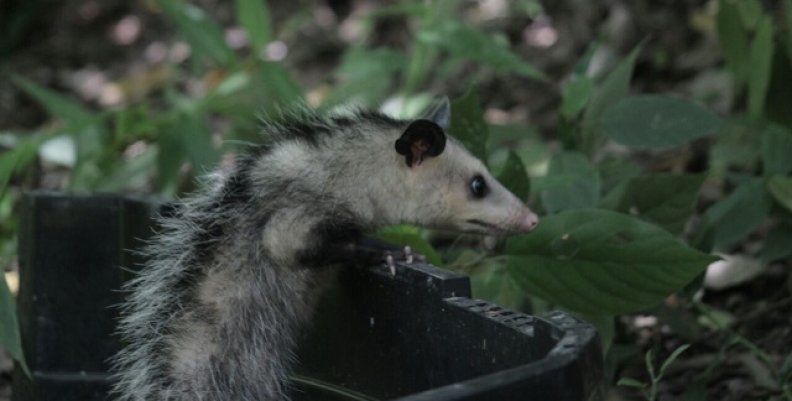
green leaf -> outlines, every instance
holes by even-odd
[[[768,180],[767,184],[767,188],[779,204],[786,208],[788,211],[792,211],[792,177],[787,177],[779,175],[775,175]]]
[[[598,204],[600,191],[600,179],[596,170],[588,161],[585,156],[578,152],[563,152],[553,156],[550,162],[547,177],[553,180],[555,184],[542,193],[542,201],[547,211],[552,213],[567,209],[594,207]]]
[[[792,0],[784,0],[784,6],[785,24],[787,36],[786,41],[787,48],[786,49],[787,56],[790,57],[789,61],[792,65]]]
[[[628,93],[631,78],[636,60],[642,46],[639,45],[607,75],[602,83],[596,86],[592,93],[583,116],[582,148],[591,151],[598,140],[596,133],[599,127],[601,117],[607,108],[611,106],[617,102]]]
[[[522,291],[509,274],[508,270],[501,264],[493,264],[477,269],[469,275],[474,297],[487,300],[495,303],[506,308],[519,310],[523,305],[524,295]]]
[[[194,115],[184,115],[179,123],[172,128],[178,130],[178,134],[188,159],[192,165],[194,174],[198,175],[202,175],[213,169],[214,165],[219,160],[219,153],[212,143],[211,132],[206,123]]]
[[[157,169],[160,187],[162,193],[167,196],[172,196],[176,194],[180,169],[186,157],[182,137],[178,128],[178,122],[168,124],[161,129],[157,138],[158,151],[157,156]]]
[[[81,124],[94,118],[94,114],[80,104],[56,92],[41,86],[20,76],[14,76],[10,78],[16,85],[22,89],[29,95],[42,104],[51,115],[60,119],[69,124]]]
[[[0,347],[4,348],[12,358],[19,362],[25,373],[30,377],[30,373],[24,358],[16,313],[14,298],[9,289],[4,276],[0,280]]]
[[[721,49],[727,64],[734,74],[736,82],[740,86],[747,80],[749,64],[749,59],[745,56],[749,54],[748,33],[741,18],[739,7],[735,2],[727,0],[721,0],[719,3],[718,13],[716,19],[717,35]]]
[[[235,63],[235,56],[233,52],[227,45],[221,28],[213,21],[199,8],[186,2],[175,0],[157,0],[157,3],[168,17],[179,27],[179,31],[191,46],[194,53],[208,58],[225,66]]]
[[[749,113],[752,117],[757,118],[761,117],[764,113],[764,109],[768,86],[770,81],[773,52],[773,40],[772,35],[773,27],[771,17],[766,15],[759,22],[755,36],[751,44],[750,51],[748,77],[748,107]]]
[[[781,225],[770,230],[765,239],[761,253],[761,262],[766,263],[787,258],[792,255],[792,232],[792,227],[785,225]]]
[[[396,73],[403,70],[406,66],[406,59],[403,52],[383,47],[372,49],[367,49],[362,46],[351,47],[345,52],[341,66],[336,70],[336,77],[342,85],[334,90],[323,102],[322,107],[327,108],[346,103],[365,105],[374,105],[380,103],[392,89],[393,80]]]
[[[486,165],[488,165],[486,144],[489,136],[488,126],[484,120],[483,116],[483,112],[480,106],[478,94],[475,90],[471,89],[462,97],[454,100],[451,104],[451,125],[450,130],[451,134],[463,144],[468,151],[480,160]]]
[[[636,379],[628,377],[621,377],[617,383],[617,386],[621,386],[639,388],[644,388],[649,384],[641,382]]]
[[[510,239],[505,246],[510,273],[525,291],[568,309],[586,314],[619,314],[636,312],[661,302],[666,296],[679,290],[700,274],[716,258],[690,248],[660,228],[623,214],[597,209],[567,210],[566,211],[546,217],[534,232]]]
[[[530,64],[524,61],[507,47],[496,41],[489,35],[453,20],[449,20],[443,23],[429,26],[418,33],[418,41],[423,44],[442,48],[453,56],[471,60],[493,68],[498,71],[511,72],[537,79],[547,79],[543,73]]]
[[[509,151],[508,157],[503,169],[498,177],[498,181],[502,184],[516,196],[521,200],[526,201],[530,193],[530,183],[525,166],[519,156],[513,151]]]
[[[44,139],[43,136],[37,135],[30,138],[23,139],[16,143],[13,149],[6,151],[0,155],[0,194],[3,194],[12,176],[25,168],[34,161],[40,146]]]
[[[729,121],[720,128],[715,136],[715,142],[710,151],[710,167],[715,176],[720,176],[733,169],[750,171],[757,170],[761,152],[761,137],[760,132],[763,128],[747,119]]]
[[[235,10],[237,23],[244,27],[250,41],[253,55],[258,55],[267,45],[270,42],[272,33],[270,12],[266,2],[263,0],[235,0]]]
[[[684,344],[673,351],[671,355],[665,360],[660,368],[659,372],[659,376],[662,376],[667,368],[685,351],[690,347],[690,344]]]
[[[753,178],[740,184],[732,193],[709,208],[705,213],[693,241],[699,249],[721,249],[731,245],[743,239],[754,230],[764,223],[770,212],[771,200],[764,188],[764,181],[759,178]]]
[[[608,200],[609,206],[613,210],[634,215],[646,221],[657,225],[676,235],[681,234],[688,219],[692,215],[699,190],[705,179],[705,175],[690,175],[656,174],[636,177],[631,179],[614,191],[611,195],[613,199]]]
[[[572,80],[569,84],[564,87],[563,91],[561,108],[560,112],[562,117],[568,120],[574,119],[583,109],[589,100],[593,87],[593,83],[591,79],[585,76]]]
[[[722,122],[720,118],[713,113],[693,103],[657,95],[643,95],[625,98],[607,111],[603,117],[603,131],[606,136],[617,143],[639,149],[663,149],[682,145],[690,141],[710,134],[719,128]]]
[[[426,257],[428,263],[438,266],[442,266],[442,259],[439,254],[423,236],[423,230],[417,227],[406,225],[399,225],[395,226],[391,226],[381,229],[376,233],[376,237],[384,241],[397,245],[406,246],[410,246],[413,251]]]
[[[792,133],[777,125],[771,125],[762,133],[761,140],[763,168],[763,172],[765,176],[770,176],[776,174],[786,174],[792,171]]]

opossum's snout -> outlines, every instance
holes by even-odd
[[[519,232],[529,232],[536,228],[539,222],[538,216],[526,207],[519,217],[518,222],[519,222],[517,228]]]

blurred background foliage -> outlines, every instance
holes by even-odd
[[[666,2],[500,0],[427,2],[202,0],[70,1],[13,1],[0,2],[0,259],[7,275],[0,285],[0,341],[14,359],[22,359],[13,308],[16,274],[17,206],[22,193],[35,189],[92,192],[147,193],[166,200],[195,190],[200,175],[228,165],[248,143],[261,141],[260,121],[280,118],[282,111],[300,104],[330,112],[355,106],[379,108],[398,117],[418,117],[442,93],[452,97],[452,132],[510,188],[544,216],[537,232],[503,241],[429,232],[412,227],[391,227],[378,234],[385,239],[411,245],[434,263],[472,275],[475,295],[531,314],[562,307],[598,326],[608,362],[609,399],[759,400],[792,398],[792,308],[790,264],[792,239],[792,0],[694,0]]]

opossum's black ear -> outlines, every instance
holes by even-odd
[[[410,167],[420,165],[426,157],[435,157],[442,153],[446,144],[446,138],[443,129],[437,124],[431,121],[423,119],[419,119],[411,123],[406,129],[399,139],[395,143],[395,149],[401,155],[405,156],[406,164]]]
[[[451,118],[450,102],[447,96],[445,96],[431,109],[426,118],[431,121],[434,122],[444,130],[446,131],[450,128]]]

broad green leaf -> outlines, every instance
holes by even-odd
[[[417,227],[406,225],[398,225],[383,228],[376,233],[376,237],[384,241],[401,246],[410,246],[413,251],[426,257],[428,263],[438,266],[442,266],[442,260],[439,254],[423,236],[423,230]]]
[[[254,55],[258,55],[267,45],[271,39],[271,19],[269,9],[265,0],[235,0],[236,21],[244,28],[249,38]]]
[[[19,362],[25,373],[30,377],[30,373],[24,358],[16,313],[14,298],[9,289],[4,276],[0,278],[0,348],[5,349],[12,358]]]
[[[235,63],[235,55],[225,42],[224,34],[219,26],[213,21],[199,8],[186,2],[175,0],[157,0],[157,3],[168,17],[177,25],[181,34],[191,46],[193,52],[207,57],[225,66]]]
[[[705,179],[705,175],[690,175],[656,174],[636,177],[627,182],[614,192],[608,206],[616,211],[631,214],[665,229],[675,235],[681,234],[687,221],[692,214],[699,190]]]
[[[80,104],[56,92],[41,86],[20,76],[12,76],[11,80],[28,94],[42,104],[51,115],[60,119],[69,124],[80,124],[95,117],[94,114]]]
[[[749,44],[748,33],[743,24],[740,14],[739,6],[735,2],[727,0],[720,0],[716,19],[717,35],[721,49],[727,64],[732,71],[739,87],[746,81],[748,75],[749,59],[746,57],[749,53]]]
[[[770,81],[773,52],[773,25],[770,16],[763,16],[759,22],[755,36],[751,44],[748,77],[748,105],[749,113],[752,117],[757,118],[761,117],[764,113],[764,109],[768,86]]]
[[[763,243],[761,254],[761,261],[764,263],[768,263],[773,261],[787,258],[792,256],[792,233],[792,226],[786,225],[781,225],[771,229]]]
[[[711,112],[693,103],[657,95],[640,95],[626,98],[617,103],[603,115],[603,131],[606,136],[617,143],[639,149],[663,149],[682,145],[690,141],[713,133],[722,123],[721,119]]]
[[[792,177],[787,177],[779,175],[775,175],[768,180],[767,187],[769,191],[780,205],[784,206],[788,211],[792,211]]]
[[[550,161],[547,176],[555,181],[555,185],[545,190],[542,194],[543,204],[548,212],[553,213],[568,209],[594,207],[598,204],[600,192],[600,179],[596,170],[580,152],[563,152],[553,156]]]
[[[777,125],[771,125],[762,133],[761,142],[762,150],[763,172],[764,176],[770,176],[776,174],[786,174],[792,171],[792,133]]]
[[[597,140],[595,133],[598,129],[601,118],[606,109],[617,102],[629,92],[629,84],[633,73],[634,65],[642,45],[638,45],[634,50],[611,71],[607,75],[602,83],[596,86],[593,90],[583,115],[583,139],[584,143],[582,147],[585,149],[591,149]]]
[[[483,112],[480,106],[478,94],[474,89],[470,89],[463,97],[454,100],[451,104],[451,122],[450,133],[457,139],[462,142],[466,149],[479,159],[487,166],[488,163],[486,144],[488,140],[488,126],[484,120],[483,116]]]
[[[705,212],[701,223],[698,229],[693,242],[700,249],[713,249],[717,250],[731,245],[743,239],[755,229],[764,223],[770,212],[771,200],[764,186],[763,180],[759,178],[753,178],[742,183],[729,195],[712,206]]]
[[[419,33],[417,39],[421,43],[442,48],[453,56],[471,60],[493,68],[498,71],[511,72],[537,79],[547,79],[543,73],[530,64],[524,61],[507,47],[494,40],[493,37],[456,21],[449,20],[433,26],[428,26]]]
[[[564,87],[563,91],[561,107],[561,116],[568,120],[574,119],[583,109],[589,100],[593,86],[593,83],[591,79],[585,76],[581,76],[572,81]]]
[[[510,273],[526,292],[568,309],[585,314],[619,314],[636,312],[657,304],[670,294],[679,290],[700,274],[716,258],[690,248],[662,229],[627,215],[596,209],[579,209],[566,211],[546,217],[534,232],[510,239],[505,246]]]
[[[530,181],[525,166],[519,156],[513,151],[509,151],[508,158],[504,167],[500,174],[497,178],[504,186],[520,199],[524,201],[528,199],[530,192]]]

